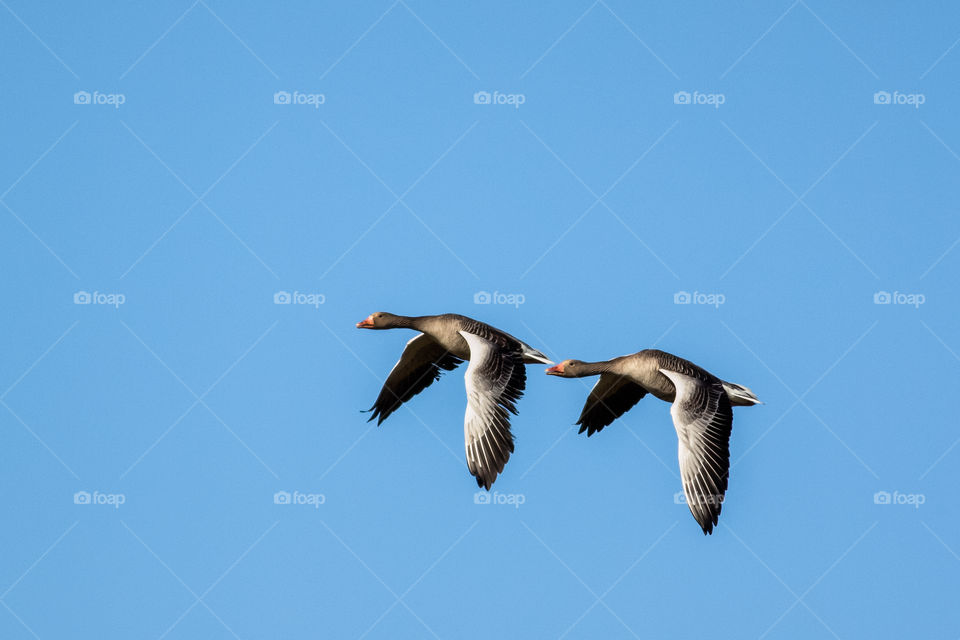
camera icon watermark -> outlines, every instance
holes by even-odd
[[[280,90],[273,93],[273,102],[277,105],[303,105],[312,106],[316,109],[326,101],[324,93],[305,93],[296,90],[292,92]]]
[[[684,90],[673,93],[673,102],[677,105],[702,105],[713,106],[716,110],[727,101],[724,93],[705,93],[698,91],[689,92]]]
[[[321,304],[325,304],[325,295],[320,293],[308,293],[296,291],[290,292],[283,290],[274,293],[273,298],[274,305],[303,305],[312,306],[317,310]]]
[[[900,105],[913,106],[916,110],[927,101],[924,93],[902,93],[898,91],[889,92],[881,89],[873,94],[873,103],[879,105]]]
[[[873,303],[877,305],[905,305],[917,308],[926,302],[925,294],[919,293],[904,293],[897,291],[892,292],[884,291],[878,291],[873,294]]]
[[[517,109],[526,102],[526,98],[525,94],[509,94],[496,91],[490,92],[482,90],[473,93],[473,103],[479,105],[507,105],[512,106]]]
[[[318,510],[320,505],[324,504],[326,499],[324,494],[316,493],[304,493],[296,490],[292,492],[281,490],[273,494],[273,503],[279,505],[302,505],[311,506]]]

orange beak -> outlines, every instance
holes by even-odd
[[[356,324],[356,328],[363,328],[372,329],[374,326],[373,316],[372,314],[362,321]]]
[[[564,373],[564,368],[562,363],[545,369],[545,373],[548,375],[559,375]]]

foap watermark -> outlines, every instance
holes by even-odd
[[[507,494],[496,491],[491,492],[485,491],[479,491],[474,494],[473,503],[483,505],[489,504],[502,505],[512,505],[517,509],[526,502],[524,494]]]
[[[325,95],[321,93],[306,93],[295,90],[291,92],[281,90],[274,93],[273,98],[274,104],[281,105],[304,105],[313,106],[316,110],[321,105],[325,103]]]
[[[302,505],[313,506],[316,510],[321,505],[325,503],[325,495],[320,493],[305,493],[295,490],[292,492],[283,490],[276,492],[273,496],[273,503],[280,505]]]
[[[281,305],[287,305],[291,304],[298,305],[307,305],[316,308],[325,303],[325,295],[318,293],[310,293],[295,291],[291,292],[285,291],[277,291],[273,296],[274,304]]]
[[[926,299],[924,294],[920,293],[905,293],[897,291],[892,292],[884,291],[878,291],[873,294],[873,302],[877,305],[904,305],[913,306],[916,308],[925,303]]]
[[[926,502],[925,494],[919,493],[901,493],[898,491],[889,492],[885,491],[879,491],[874,494],[873,498],[874,504],[881,505],[910,505],[917,509]]]
[[[721,293],[708,293],[696,291],[692,292],[683,291],[679,291],[673,294],[674,304],[678,304],[686,305],[690,304],[699,305],[710,305],[716,308],[725,303],[726,299],[725,295]]]
[[[881,89],[873,94],[873,103],[879,105],[903,105],[912,106],[917,109],[926,102],[925,94],[919,93],[902,93],[898,91],[889,92]]]
[[[117,509],[126,502],[125,494],[119,493],[105,493],[98,491],[89,492],[84,490],[76,492],[73,496],[73,503],[79,505],[103,505],[112,506]]]
[[[109,105],[117,109],[126,102],[125,94],[119,93],[102,93],[98,91],[89,92],[84,90],[73,93],[73,103],[79,105]]]
[[[701,505],[722,505],[724,498],[724,494],[705,494],[700,496],[695,496],[695,498]],[[678,491],[673,496],[675,504],[681,504],[686,505],[688,502],[685,493],[682,491]]]
[[[497,291],[492,292],[484,291],[479,291],[474,294],[473,298],[474,304],[487,304],[512,305],[516,308],[525,303],[525,295],[518,293],[504,293]]]
[[[73,303],[79,305],[108,305],[116,308],[125,303],[125,295],[121,293],[105,293],[97,291],[89,292],[80,290],[73,294]]]
[[[712,106],[717,109],[726,102],[725,94],[721,93],[705,93],[698,91],[689,92],[681,90],[673,93],[673,103],[679,105],[707,105]]]
[[[510,105],[517,109],[526,102],[525,94],[508,94],[497,91],[490,92],[481,90],[473,93],[473,103],[479,105]]]

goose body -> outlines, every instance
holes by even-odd
[[[572,378],[599,375],[576,424],[590,436],[606,427],[649,394],[671,404],[671,414],[678,439],[678,455],[684,492],[690,511],[707,535],[711,533],[718,520],[727,487],[729,468],[729,441],[732,425],[732,407],[760,404],[759,399],[746,387],[724,381],[688,360],[659,350],[650,349],[605,361],[589,363],[576,360],[566,360],[546,371],[550,375]]]
[[[439,379],[444,371],[451,371],[464,361],[470,361],[465,376],[467,405],[464,421],[465,448],[468,467],[478,485],[489,490],[514,450],[513,437],[510,430],[509,413],[517,414],[516,404],[525,389],[525,363],[553,364],[544,354],[509,334],[484,323],[462,315],[450,314],[410,317],[378,312],[356,324],[357,328],[374,329],[408,328],[420,332],[406,346],[399,360],[389,374],[373,406],[370,420],[377,419],[378,426],[404,403]]]

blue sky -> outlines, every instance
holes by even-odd
[[[0,356],[0,462],[6,526],[0,530],[0,638],[555,637],[957,637],[960,524],[954,493],[960,481],[956,389],[960,383],[958,310],[960,14],[953,3],[873,3],[868,10],[816,1],[644,6],[613,0],[556,3],[550,9],[511,2],[232,3],[208,0],[148,4],[1,1],[0,239],[5,307]],[[513,425],[517,446],[489,504],[478,504],[462,452],[463,368],[450,374],[376,429],[363,416],[411,332],[361,332],[353,324],[377,309],[405,314],[464,313],[515,334],[555,358],[598,360],[657,346],[754,390],[767,404],[735,410],[730,487],[717,530],[705,538],[682,503],[669,406],[650,397],[589,441],[573,427],[591,382],[548,378],[533,366]]]

